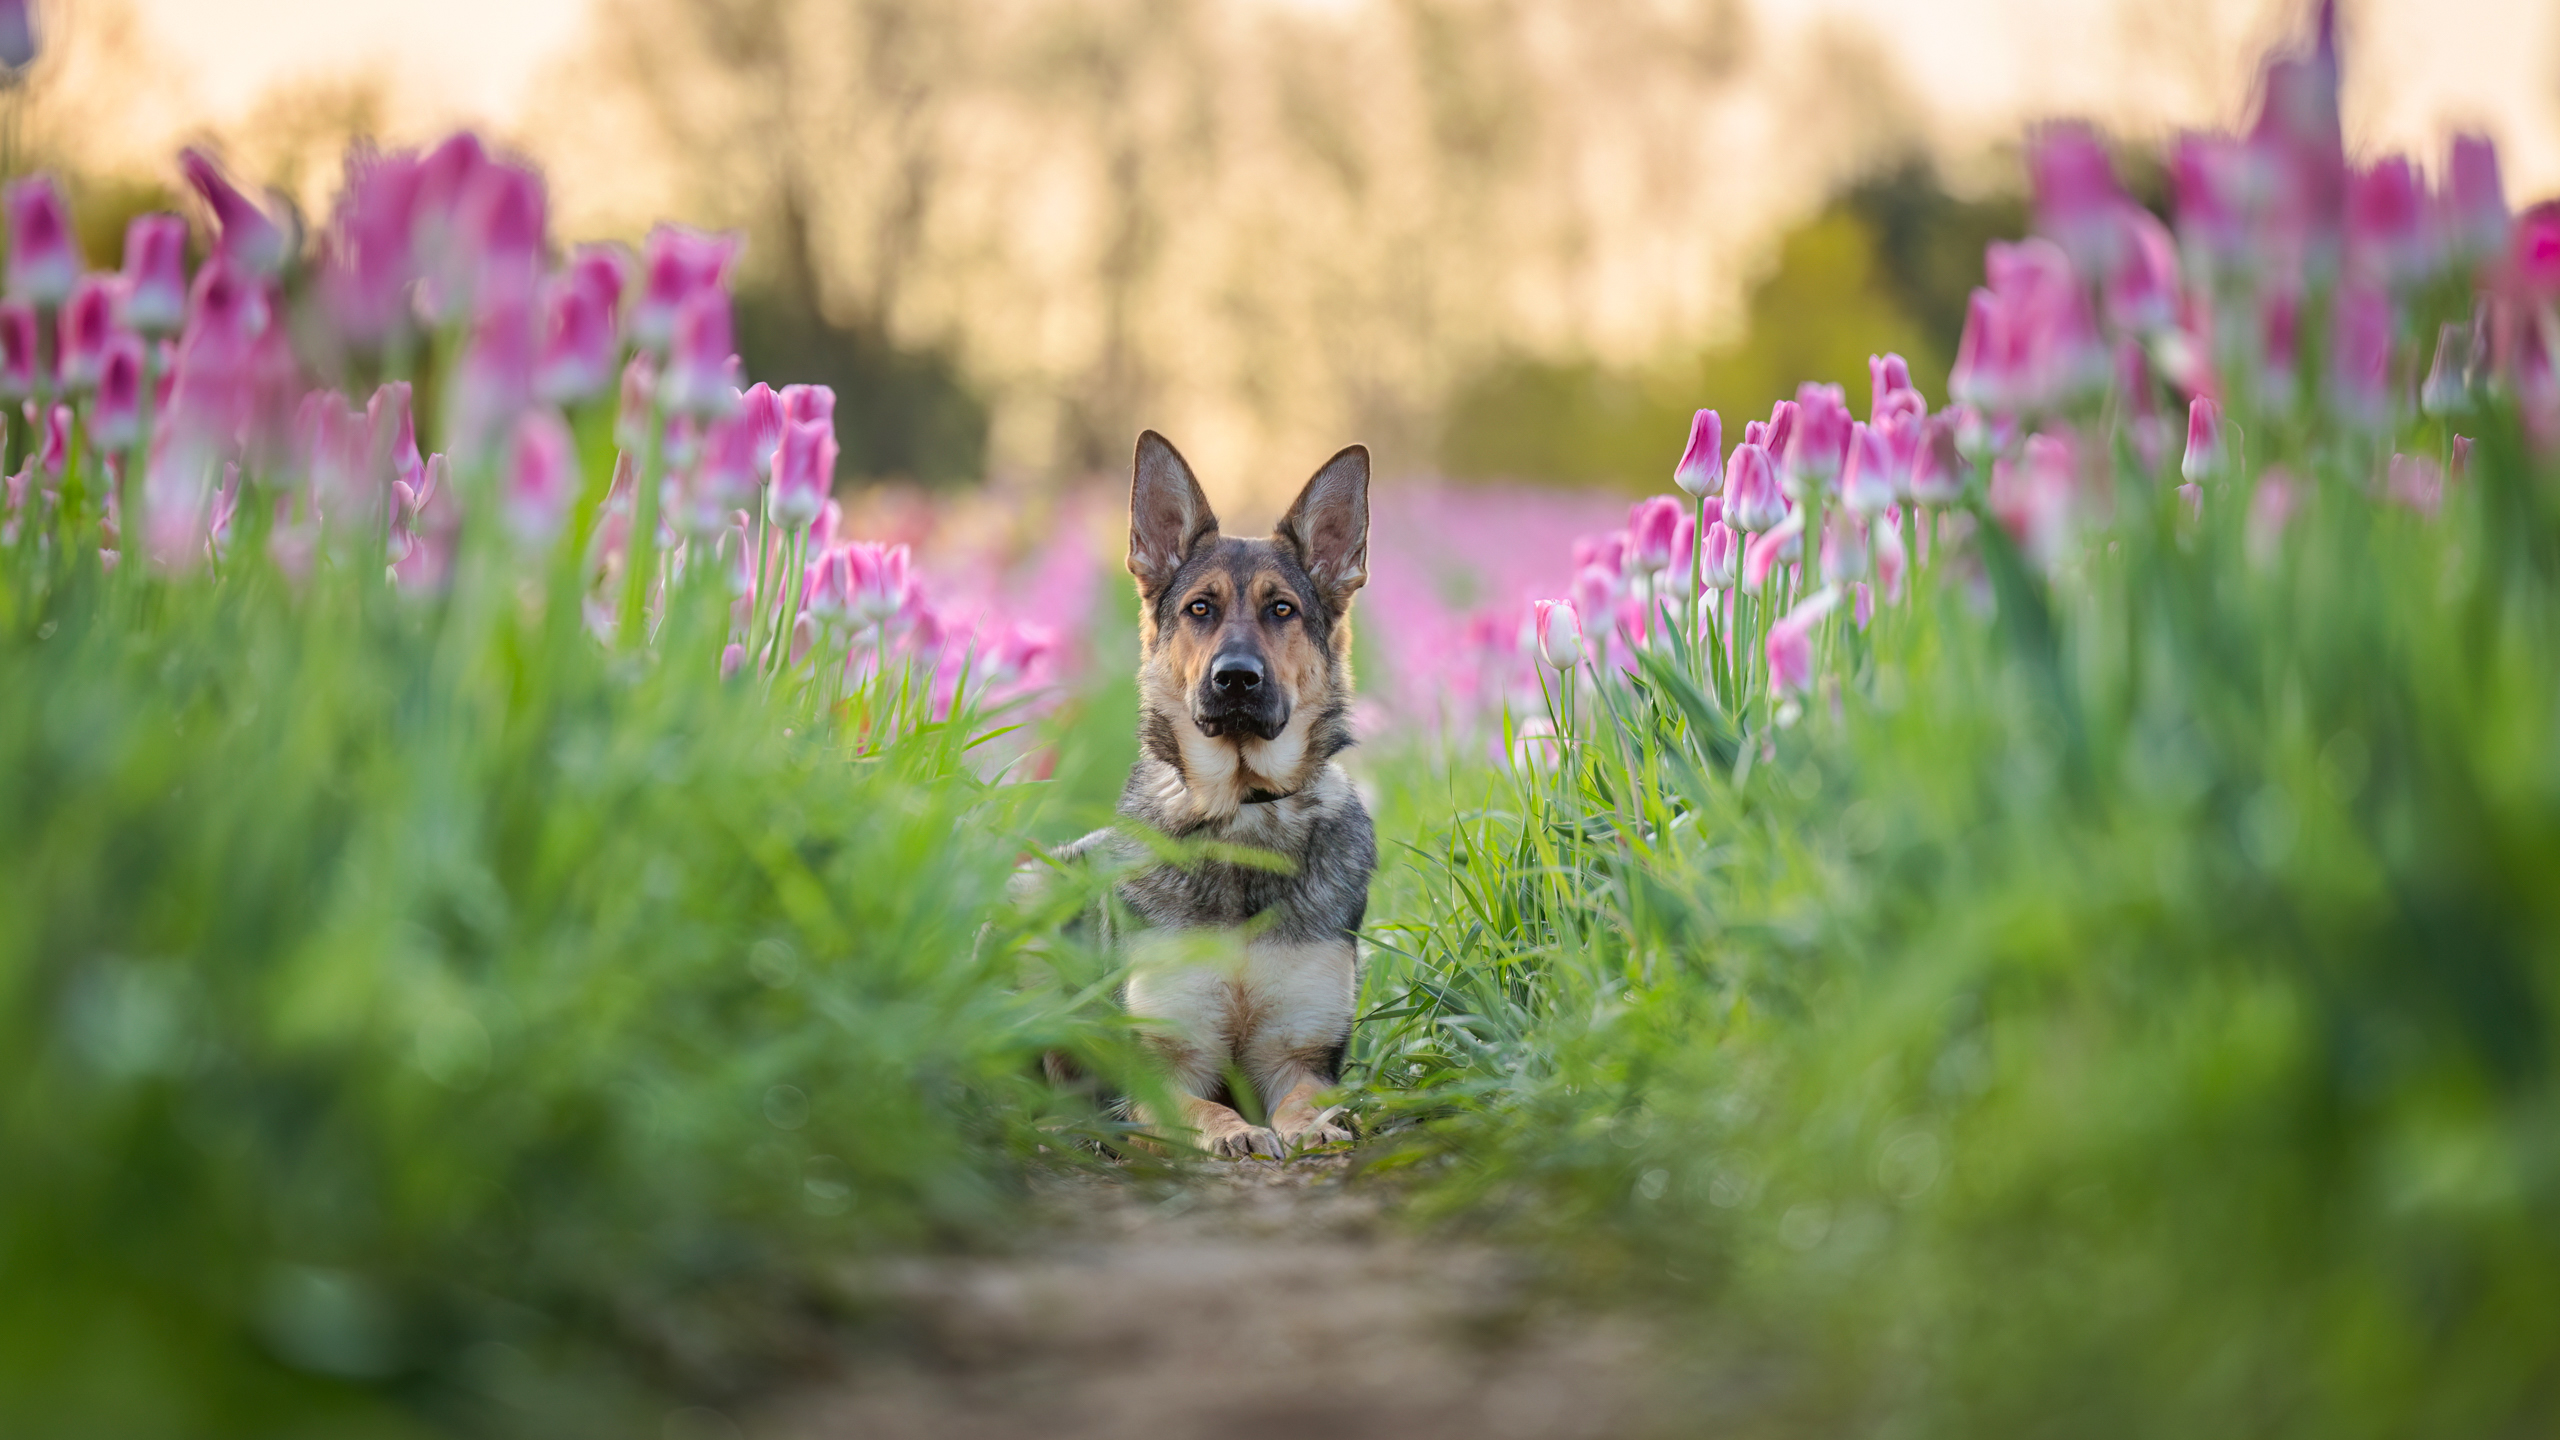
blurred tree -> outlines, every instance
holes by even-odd
[[[1700,351],[1634,367],[1515,354],[1485,366],[1454,391],[1440,449],[1441,466],[1451,475],[1661,488],[1666,483],[1694,408],[1715,408],[1725,417],[1727,444],[1738,443],[1741,426],[1808,379],[1841,384],[1859,414],[1866,408],[1868,355],[1890,349],[1904,354],[1922,388],[1938,401],[1988,240],[2022,233],[2024,204],[2012,194],[1970,200],[1949,193],[1926,161],[1906,158],[1858,182],[1780,240],[1768,269],[1749,291],[1738,336]]]

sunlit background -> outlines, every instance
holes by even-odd
[[[51,10],[58,65],[43,75],[26,143],[76,176],[84,213],[142,204],[180,138],[212,138],[240,171],[325,214],[350,137],[409,144],[465,123],[547,163],[566,236],[635,236],[661,215],[750,232],[741,322],[751,370],[833,379],[845,396],[848,475],[945,486],[997,475],[1032,484],[1117,468],[1141,425],[1173,434],[1220,497],[1265,504],[1348,438],[1370,441],[1390,472],[1622,485],[1658,483],[1695,404],[1752,413],[1805,375],[1857,382],[1867,350],[1897,344],[1939,385],[1984,238],[2017,230],[2015,136],[2031,116],[2088,115],[2119,137],[2138,187],[2164,136],[2240,117],[2256,57],[2299,16],[2291,0],[1793,0],[224,0],[89,0]],[[2560,190],[2560,8],[2518,0],[2368,0],[2344,10],[2349,145],[2436,155],[2455,126],[2495,136],[2519,201]]]

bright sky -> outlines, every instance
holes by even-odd
[[[1780,44],[1823,24],[1865,31],[1897,59],[1910,86],[1957,135],[2005,136],[2023,115],[2061,111],[2158,124],[2229,118],[2250,65],[2271,31],[2299,12],[2292,0],[1907,0],[1749,0],[1763,43]],[[552,63],[578,43],[590,0],[130,0],[158,48],[195,68],[197,91],[217,121],[237,116],[271,84],[375,67],[397,77],[405,104],[444,120],[474,119],[502,126],[519,111]],[[2452,122],[2488,127],[2502,143],[2511,187],[2521,197],[2560,191],[2560,4],[2531,0],[2348,0],[2350,141],[2439,153],[2438,135]],[[1349,0],[1285,0],[1333,8]]]

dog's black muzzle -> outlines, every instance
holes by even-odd
[[[1266,740],[1276,739],[1286,726],[1290,708],[1261,655],[1249,649],[1225,648],[1214,657],[1194,700],[1193,720],[1202,733],[1211,737],[1254,735]]]

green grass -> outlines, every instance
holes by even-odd
[[[1367,1047],[1388,1111],[1411,1115],[1431,1209],[1560,1248],[1602,1294],[1648,1296],[1689,1317],[1748,1434],[2542,1434],[2560,1415],[2560,1127],[2551,1056],[2560,917],[2560,482],[2502,414],[2483,419],[2475,465],[2434,522],[2369,498],[2370,454],[2292,432],[2255,457],[2313,481],[2315,496],[2273,556],[2250,558],[2247,481],[2214,491],[2193,526],[2162,479],[2134,473],[2085,561],[2048,581],[1983,525],[1997,616],[1985,617],[1946,564],[1864,635],[1835,628],[1842,680],[1789,729],[1716,710],[1668,664],[1623,687],[1554,770],[1456,781],[1457,799],[1378,906]]]
[[[741,1394],[802,1361],[843,1296],[828,1277],[848,1256],[985,1236],[1013,1217],[1027,1163],[1096,1117],[1037,1082],[1037,1055],[1063,1048],[1108,1071],[1120,1056],[1094,1004],[1026,962],[1042,917],[1013,918],[998,902],[1041,790],[984,784],[969,747],[1004,717],[898,715],[867,735],[794,694],[715,679],[711,645],[671,620],[664,654],[613,654],[494,574],[470,571],[449,598],[402,597],[342,565],[297,589],[256,555],[253,536],[219,582],[59,566],[28,543],[11,552],[0,630],[0,1191],[0,1429],[59,1437],[269,1433],[652,1434],[666,1404]]]

